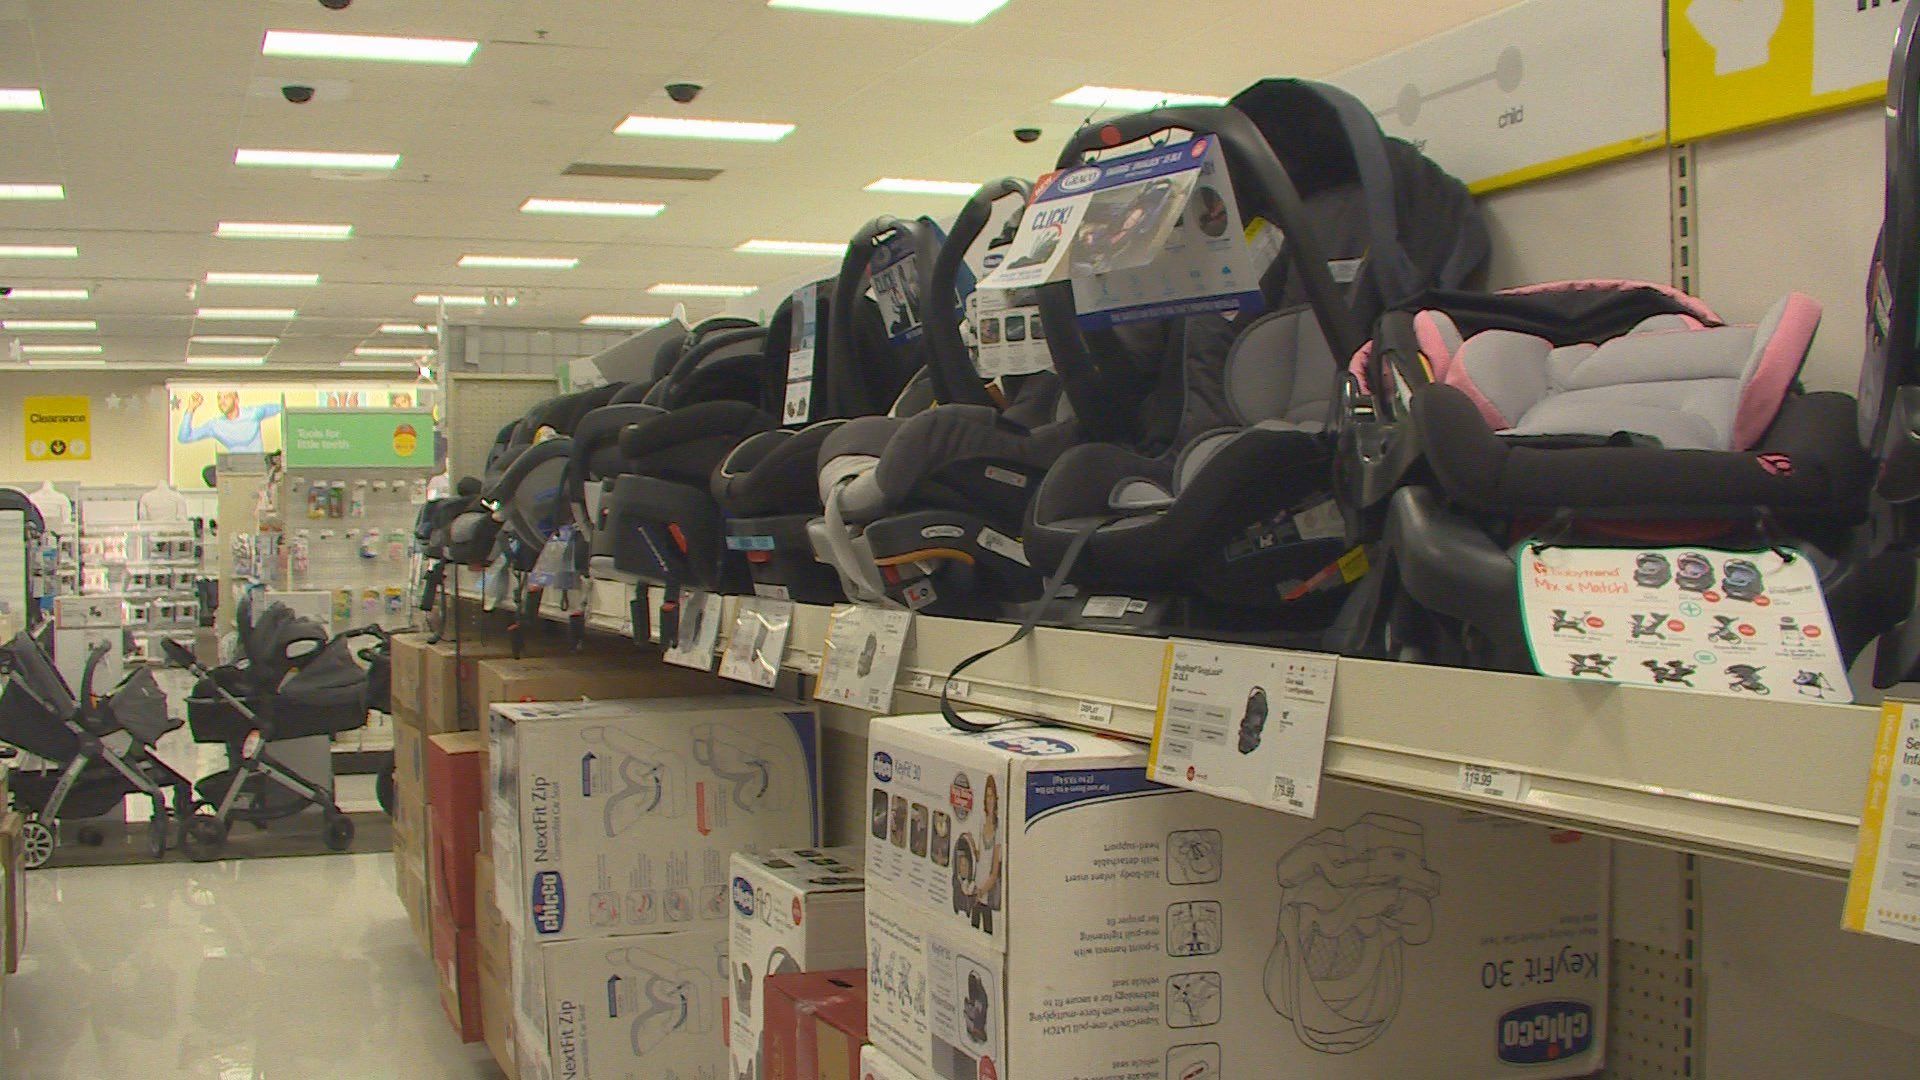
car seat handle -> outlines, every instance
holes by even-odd
[[[767,328],[757,325],[749,325],[706,332],[689,348],[684,351],[667,376],[658,386],[659,405],[670,410],[687,403],[689,379],[701,364],[725,350],[736,348],[743,345],[764,343]]]
[[[1276,216],[1281,233],[1286,239],[1282,252],[1291,262],[1337,364],[1343,365],[1366,343],[1367,331],[1334,280],[1321,245],[1309,223],[1296,186],[1253,120],[1231,106],[1185,106],[1159,108],[1085,125],[1073,135],[1057,161],[1062,170],[1082,165],[1091,154],[1144,140],[1160,132],[1175,129],[1218,138],[1230,164],[1239,164],[1241,174],[1251,178]]]
[[[829,312],[827,409],[822,418],[871,415],[880,411],[881,404],[868,400],[867,386],[859,370],[859,359],[854,354],[854,310],[867,283],[867,271],[880,241],[895,234],[909,237],[914,245],[914,258],[923,268],[937,256],[931,228],[919,220],[908,221],[886,214],[868,222],[852,238],[841,266]]]
[[[960,333],[959,319],[944,308],[947,298],[957,299],[959,270],[970,249],[990,222],[995,204],[1004,199],[1017,196],[1024,202],[1031,197],[1031,185],[1022,178],[1005,177],[982,184],[959,213],[935,260],[922,264],[921,291],[925,308],[922,315],[929,350],[928,369],[937,402],[999,406],[984,386]],[[937,296],[943,303],[933,303]]]

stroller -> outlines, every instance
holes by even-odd
[[[97,701],[91,689],[94,677],[110,646],[102,641],[88,654],[77,699],[33,637],[22,632],[0,649],[0,668],[9,676],[0,695],[0,740],[52,763],[50,768],[14,772],[11,781],[12,802],[27,816],[23,831],[24,863],[31,869],[47,864],[57,845],[61,818],[94,818],[107,814],[127,796],[142,792],[153,802],[147,837],[149,854],[161,859],[167,849],[170,815],[184,822],[192,803],[192,783],[153,754],[154,743],[181,724],[169,716],[165,697],[151,671],[139,668]],[[171,814],[165,794],[172,792]]]
[[[315,805],[325,814],[324,840],[330,851],[345,851],[352,843],[355,825],[334,800],[331,787],[312,781],[274,755],[270,742],[331,734],[364,726],[367,716],[369,679],[348,648],[350,639],[380,634],[376,627],[353,628],[329,639],[318,625],[276,602],[255,618],[252,599],[246,598],[235,614],[243,658],[212,670],[200,664],[190,649],[176,642],[163,642],[169,660],[199,677],[188,699],[188,721],[196,743],[226,745],[231,766],[197,782],[200,802],[186,826],[183,843],[189,856],[199,862],[218,856],[234,819],[262,826]]]

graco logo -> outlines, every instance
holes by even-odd
[[[882,783],[889,783],[893,778],[893,762],[891,756],[885,751],[874,753],[873,766],[873,773],[876,780]]]
[[[1078,192],[1093,186],[1101,177],[1101,170],[1097,167],[1089,166],[1072,171],[1060,179],[1059,188],[1065,192]]]
[[[536,931],[544,936],[562,932],[565,917],[564,888],[560,874],[556,871],[541,871],[535,875],[532,882],[531,913]]]
[[[746,878],[737,876],[733,880],[732,896],[735,909],[742,917],[750,918],[754,916],[756,908],[756,896],[752,885]]]
[[[1521,1007],[1508,1012],[1501,1018],[1498,1039],[1498,1056],[1503,1062],[1523,1065],[1556,1062],[1590,1051],[1594,1041],[1592,1007],[1583,1002],[1565,1001],[1548,1001]]]

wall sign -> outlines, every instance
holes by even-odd
[[[23,400],[23,440],[25,461],[87,461],[91,459],[92,442],[91,427],[91,399],[83,395],[29,396]]]
[[[434,425],[432,413],[426,410],[382,410],[353,412],[295,409],[283,413],[285,463],[288,468],[430,468],[434,462]]]
[[[1769,124],[1884,97],[1894,37],[1906,5],[1896,0],[1667,0],[1669,30],[1672,138],[1678,142]]]

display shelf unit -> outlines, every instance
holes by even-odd
[[[1878,720],[1874,708],[1787,700],[1714,697],[1669,690],[1573,683],[1549,678],[1344,658],[1339,663],[1325,764],[1329,776],[1486,810],[1686,851],[1827,876],[1843,875],[1851,865]],[[949,690],[956,703],[1144,739],[1151,739],[1166,641],[1138,635],[1046,627],[967,670]],[[895,703],[895,710],[925,707],[956,663],[1011,636],[1012,624],[919,616],[909,636],[895,689],[921,700]],[[582,609],[590,630],[632,637],[633,584],[594,580],[571,596],[548,592],[541,613],[555,620]],[[806,675],[817,674],[831,608],[797,604],[783,668]],[[1464,767],[1504,769],[1521,775],[1513,799],[1471,794],[1462,781]],[[737,599],[728,597],[722,635],[731,628]],[[657,610],[662,594],[650,589],[649,611]]]

